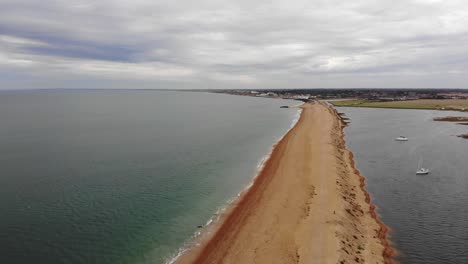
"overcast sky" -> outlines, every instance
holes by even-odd
[[[444,0],[303,0],[203,0],[189,1],[167,0],[0,0],[0,89],[49,88],[294,88],[412,87],[468,88],[468,1]]]

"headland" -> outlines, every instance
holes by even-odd
[[[333,108],[320,101],[301,105],[302,111],[299,121],[278,143],[250,188],[242,194],[208,235],[202,237],[198,244],[178,259],[177,263],[283,263],[393,263],[392,257],[393,251],[388,242],[387,237],[388,228],[380,221],[365,189],[364,179],[355,167],[352,154],[346,147],[343,134],[345,123]]]

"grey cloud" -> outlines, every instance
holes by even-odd
[[[0,11],[0,74],[8,72],[11,78],[0,80],[0,90],[16,86],[22,88],[47,88],[51,86],[71,87],[66,80],[73,80],[89,88],[115,86],[118,79],[120,86],[177,88],[324,87],[434,87],[443,83],[445,87],[459,87],[468,79],[463,72],[467,65],[468,49],[464,44],[468,37],[468,3],[456,0],[440,1],[435,0],[351,1],[300,0],[288,1],[228,1],[224,0],[174,1],[114,0],[82,1],[47,0],[39,2],[28,0],[5,0]]]

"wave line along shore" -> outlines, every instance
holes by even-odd
[[[345,148],[343,132],[344,125],[335,110],[323,103],[316,102],[302,105],[302,112],[299,120],[275,147],[270,157],[250,188],[241,196],[211,233],[180,258],[176,263],[266,263],[393,263],[391,256],[393,252],[386,238],[388,228],[378,219],[365,189],[363,179],[354,165],[352,153]]]

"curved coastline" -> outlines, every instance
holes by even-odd
[[[390,228],[383,222],[379,216],[376,211],[376,205],[372,203],[371,195],[366,188],[366,179],[360,172],[356,165],[353,152],[350,151],[346,146],[346,142],[344,130],[348,123],[338,112],[335,108],[332,108],[337,118],[338,118],[342,121],[341,130],[341,137],[343,148],[347,150],[349,156],[350,164],[353,169],[355,174],[359,177],[360,183],[360,187],[364,194],[366,203],[368,203],[371,216],[378,224],[380,228],[378,232],[378,237],[384,247],[383,253],[384,260],[386,264],[396,264],[394,257],[399,253],[391,245],[391,241],[389,237]]]
[[[228,259],[238,261],[261,257],[255,247],[254,253],[246,253],[239,244],[239,240],[255,243],[245,238],[256,229],[248,229],[248,225],[252,226],[252,214],[262,210],[265,202],[259,207],[274,183],[279,176],[275,175],[284,159],[288,147],[297,135],[298,126],[304,126],[305,119],[310,119],[310,112],[306,118],[305,111],[322,111],[321,115],[328,111],[333,117],[328,120],[330,131],[321,133],[330,133],[331,140],[337,144],[330,148],[347,161],[337,161],[344,167],[336,168],[346,171],[345,175],[337,176],[341,173],[336,172],[336,197],[332,197],[334,207],[326,212],[326,216],[314,217],[315,210],[325,210],[322,206],[313,208],[317,198],[317,192],[321,193],[320,184],[310,185],[302,196],[298,196],[296,201],[305,200],[299,211],[300,220],[293,219],[299,235],[290,241],[315,242],[323,242],[319,240],[324,238],[327,246],[317,246],[312,254],[299,243],[294,249],[279,252],[277,257],[296,263],[300,260],[314,257],[329,262],[352,260],[359,263],[366,262],[371,260],[378,263],[394,263],[392,257],[395,252],[391,247],[387,236],[389,230],[379,218],[371,201],[369,193],[365,189],[365,179],[356,168],[352,153],[346,148],[343,129],[346,124],[335,109],[317,101],[315,110],[310,110],[310,104],[304,104],[299,118],[292,128],[274,145],[268,158],[250,186],[242,191],[236,200],[227,206],[227,210],[197,240],[196,245],[184,252],[181,257],[176,259],[175,263],[218,263],[222,260]],[[315,232],[319,234],[318,238],[303,237],[302,231],[312,231],[304,224],[315,226]],[[365,212],[361,209],[366,203],[370,210]],[[353,187],[359,185],[362,195]],[[334,158],[330,158],[330,164],[335,164]],[[360,249],[354,252],[350,252],[353,247]],[[332,187],[327,186],[331,192],[335,192]],[[299,212],[291,209],[292,215]],[[327,231],[316,231],[324,227]],[[350,177],[353,173],[358,178]],[[323,223],[324,218],[331,218]],[[356,240],[351,242],[353,236]],[[361,245],[366,245],[364,250]],[[349,154],[345,158],[344,153]],[[369,228],[365,225],[370,223]],[[287,222],[286,227],[291,224]],[[338,137],[333,136],[334,132]]]
[[[397,251],[391,246],[391,242],[389,236],[390,228],[384,224],[380,217],[377,213],[375,204],[372,203],[371,197],[369,193],[366,189],[365,177],[361,175],[359,170],[355,166],[354,157],[352,152],[350,152],[350,158],[352,162],[352,166],[355,168],[355,172],[360,178],[361,183],[360,186],[365,194],[366,196],[366,202],[368,202],[370,207],[370,213],[380,227],[378,233],[378,237],[381,241],[381,242],[384,247],[383,256],[386,264],[395,264],[394,258],[397,254]]]
[[[165,262],[165,264],[171,264],[190,263],[190,262],[198,252],[202,246],[208,242],[219,228],[226,218],[238,204],[253,185],[270,159],[276,147],[298,123],[302,115],[302,111],[301,104],[292,106],[287,108],[297,109],[297,111],[286,133],[279,137],[277,141],[273,143],[268,152],[259,161],[251,182],[250,182],[235,196],[225,202],[225,204],[220,207],[212,217],[208,219],[206,223],[201,230],[197,230],[179,249],[177,253],[168,258]]]

